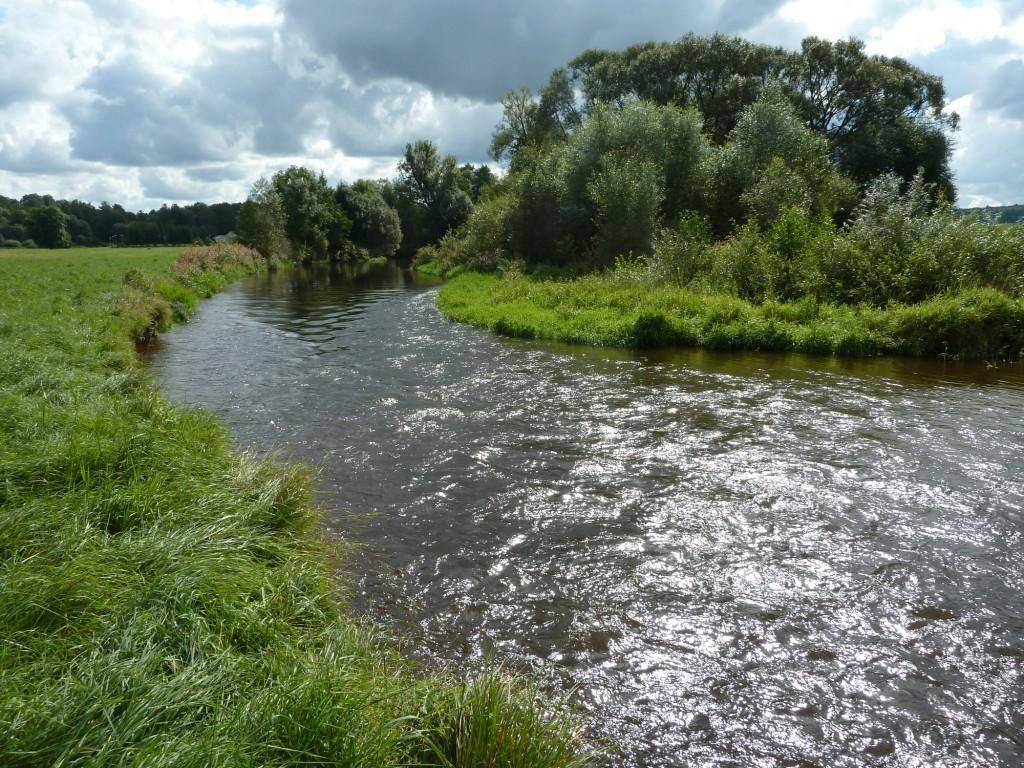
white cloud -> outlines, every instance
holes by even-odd
[[[867,47],[869,52],[906,57],[912,57],[933,53],[955,39],[977,44],[1002,38],[1003,15],[997,2],[982,2],[969,5],[955,0],[933,0],[918,4],[883,25],[874,25],[871,29]]]
[[[619,47],[645,39],[671,39],[689,31],[723,30],[793,47],[808,33],[827,38],[862,37],[871,52],[903,56],[945,77],[963,121],[953,162],[963,201],[1024,202],[1024,147],[1019,100],[1010,93],[1024,60],[1024,4],[1016,0],[871,0],[839,4],[807,0],[722,0],[710,4],[687,0],[637,0],[629,10],[614,0],[540,0],[483,6],[464,0],[398,0],[386,6],[353,1],[239,0],[5,0],[0,11],[0,194],[46,193],[148,207],[166,201],[241,199],[255,177],[296,162],[323,169],[331,178],[389,175],[404,142],[427,137],[466,160],[481,162],[500,109],[494,101],[504,88],[539,83],[549,71],[588,46]]]

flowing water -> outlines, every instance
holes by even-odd
[[[434,308],[435,291],[394,266],[296,271],[249,279],[205,303],[194,321],[167,334],[152,355],[155,374],[173,399],[208,408],[230,426],[238,445],[318,463],[330,526],[364,545],[351,568],[355,608],[399,632],[428,662],[472,670],[488,654],[511,666],[533,668],[589,712],[596,736],[619,744],[611,764],[631,766],[1024,766],[1024,373],[1019,365],[995,369],[906,360],[863,361],[691,351],[648,353],[568,348],[506,339],[445,321]]]

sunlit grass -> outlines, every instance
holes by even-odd
[[[202,412],[175,407],[159,394],[136,358],[134,341],[187,315],[203,296],[259,265],[232,258],[183,270],[178,249],[0,251],[0,764],[7,766],[211,766],[330,765],[571,766],[584,764],[577,722],[532,690],[491,671],[470,684],[414,673],[372,630],[347,617],[331,564],[344,555],[344,544],[328,540],[311,499],[311,477],[302,467],[282,467],[234,453],[222,426]]]
[[[438,306],[447,317],[511,336],[554,340],[568,343],[623,347],[698,346],[721,350],[768,350],[856,356],[880,355],[939,356],[992,360],[1018,358],[1024,351],[1024,303],[992,289],[969,289],[908,306],[875,307],[838,305],[808,299],[788,303],[768,302],[758,305],[725,294],[709,295],[678,288],[627,280],[613,274],[597,274],[570,280],[544,280],[518,275],[467,273],[450,280],[439,292]]]

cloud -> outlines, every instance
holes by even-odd
[[[504,91],[523,85],[539,86],[553,69],[589,47],[618,48],[644,40],[671,40],[688,32],[724,31],[794,48],[808,33],[830,38],[862,37],[873,52],[908,56],[915,64],[944,76],[954,107],[964,111],[953,164],[963,200],[1024,201],[1020,124],[1024,114],[1024,0],[875,0],[837,5],[810,0],[637,0],[626,9],[618,0],[497,0],[485,4],[466,0],[393,0],[386,5],[344,0],[135,0],[5,0],[0,13],[0,195],[33,191],[148,207],[171,201],[242,199],[253,179],[296,162],[322,169],[333,179],[389,175],[406,142],[429,137],[464,161],[482,162],[501,108],[495,103]]]
[[[952,104],[973,128],[960,136],[954,158],[954,164],[958,169],[961,204],[970,206],[979,205],[1000,205],[1024,200],[1020,183],[1024,176],[1024,144],[1020,141],[1024,133],[1024,115],[1010,116],[1004,113],[982,109],[976,97],[968,95]]]
[[[992,74],[986,86],[980,93],[981,101],[981,106],[986,107],[1010,119],[1024,120],[1024,59],[1018,58],[1007,61]],[[1024,133],[1017,140],[1018,145],[1024,138]]]
[[[0,170],[29,174],[61,173],[75,168],[68,145],[70,125],[64,116],[48,104],[40,102],[24,103],[0,108]]]
[[[333,57],[347,73],[362,81],[393,78],[419,83],[437,93],[493,102],[508,90],[524,85],[538,86],[553,70],[589,47],[618,48],[641,41],[675,39],[688,32],[740,32],[757,24],[781,6],[781,0],[723,0],[714,4],[697,0],[634,0],[627,10],[619,0],[507,0],[482,3],[463,0],[391,0],[384,11],[380,5],[353,0],[285,0],[283,7],[289,32],[309,42],[321,55]]]

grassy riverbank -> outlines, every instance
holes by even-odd
[[[1017,358],[1024,352],[1024,302],[989,288],[966,289],[911,305],[881,307],[839,305],[808,299],[786,303],[768,301],[758,305],[730,295],[709,295],[681,288],[631,281],[613,273],[596,274],[569,280],[548,280],[519,275],[468,273],[452,278],[440,291],[437,305],[447,317],[510,336],[617,347],[698,346],[721,350],[737,349],[791,351],[819,354],[866,356],[883,354],[993,360]]]
[[[188,315],[200,299],[261,264],[244,256],[172,249],[0,252],[0,763],[6,766],[98,765],[195,766],[337,765],[582,766],[576,725],[495,673],[467,683],[416,675],[373,634],[343,613],[333,575],[340,546],[327,542],[311,498],[309,473],[303,468],[273,466],[232,452],[224,429],[203,413],[173,406],[157,392],[138,362],[133,342]]]

